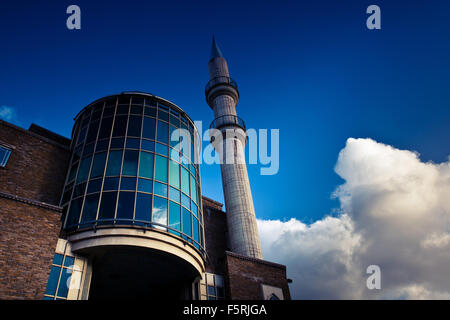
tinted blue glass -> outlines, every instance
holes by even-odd
[[[139,149],[140,143],[140,139],[138,138],[127,138],[126,143],[126,148],[137,149]]]
[[[90,123],[88,133],[86,139],[86,143],[89,143],[95,140],[96,139],[99,126],[99,121],[95,121]]]
[[[70,227],[70,226],[78,224],[81,208],[83,200],[83,198],[77,198],[79,199],[72,200],[69,213],[68,212],[67,222],[67,226]]]
[[[153,152],[155,151],[155,142],[153,141],[146,140],[142,140],[142,142],[141,149]]]
[[[124,146],[124,138],[112,138],[111,140],[111,144],[110,148],[113,149],[122,149]]]
[[[91,178],[95,178],[98,177],[103,176],[105,166],[106,158],[106,152],[101,152],[103,153],[95,154],[91,172]]]
[[[182,213],[183,217],[182,224],[183,229],[183,233],[189,236],[192,236],[191,218],[191,214],[190,213],[186,208],[182,208]]]
[[[89,182],[87,194],[91,193],[98,192],[101,190],[102,180],[103,179],[96,179],[94,180],[90,180]]]
[[[55,253],[53,261],[53,264],[60,265],[62,265],[64,256],[60,254],[57,254]]]
[[[135,193],[133,192],[120,192],[119,194],[119,198],[117,210],[117,219],[133,219],[134,202],[135,198]]]
[[[144,117],[143,124],[142,137],[145,138],[154,140],[155,138],[155,119],[146,117]]]
[[[179,152],[174,149],[171,148],[169,154],[170,152],[170,159],[175,161],[180,162],[180,156]]]
[[[149,222],[151,221],[152,199],[152,194],[148,194],[140,193],[138,191],[137,196],[136,203],[135,220]]]
[[[101,124],[100,132],[99,135],[99,139],[109,138],[110,136],[111,131],[112,127],[113,119],[112,117],[107,117],[109,118],[103,118]]]
[[[139,169],[139,176],[151,179],[153,178],[154,155],[153,153],[145,152],[141,152],[140,154]]]
[[[69,276],[70,278],[72,274],[72,270],[70,269],[63,269],[61,273],[60,280],[57,293],[57,296],[62,297],[67,297],[68,289],[68,285],[67,287],[69,280],[68,282]]]
[[[180,203],[180,191],[172,187],[169,187],[169,199],[174,201],[178,203]]]
[[[94,143],[89,143],[91,144],[88,144],[84,147],[82,156],[84,157],[84,156],[92,154],[94,150],[94,145],[95,147]]]
[[[122,175],[136,176],[137,174],[138,161],[139,151],[135,150],[125,150],[124,160],[123,165],[122,171]]]
[[[81,183],[75,186],[74,191],[73,198],[84,195],[85,188],[86,186],[86,182],[82,183]]]
[[[105,151],[107,150],[109,144],[109,140],[99,140],[97,143],[96,148],[96,152]]]
[[[180,121],[178,117],[174,115],[170,114],[170,123],[176,127],[179,127],[180,123]]]
[[[136,188],[136,178],[132,177],[122,177],[122,179],[120,185],[120,189],[123,190],[135,190]]]
[[[166,144],[168,144],[169,140],[168,125],[167,123],[160,121],[158,121],[157,130],[157,140]]]
[[[106,172],[106,176],[117,176],[121,173],[120,172],[122,161],[122,151],[110,151],[108,161]]]
[[[155,155],[155,180],[163,181],[164,182],[168,182],[168,159],[164,157],[159,155]]]
[[[115,218],[114,217],[116,204],[117,192],[103,192],[102,195],[100,207],[98,220],[111,219]]]
[[[155,222],[163,225],[167,225],[167,199],[155,196],[154,199],[152,217],[152,222]]]
[[[151,180],[139,178],[138,183],[138,191],[141,191],[151,193],[153,192],[153,181]]]
[[[97,210],[98,206],[99,198],[99,193],[96,193],[86,196],[82,214],[81,223],[93,221],[96,219]]]
[[[125,136],[126,129],[127,125],[127,116],[123,115],[119,116],[116,116],[115,119],[113,133],[113,137],[116,137]]]
[[[154,189],[154,194],[162,196],[167,197],[167,185],[162,183],[156,182],[155,180]]]
[[[78,183],[81,182],[86,181],[89,174],[90,164],[91,164],[92,156],[89,156],[89,157],[82,159],[81,162],[76,182]]]
[[[108,191],[117,190],[119,186],[119,178],[117,177],[113,177],[115,178],[105,178],[103,189],[103,191]]]
[[[179,150],[180,146],[180,131],[176,128],[172,126],[169,126],[170,130],[169,135],[170,142],[170,146],[174,147],[175,149]]]
[[[67,267],[72,267],[72,269],[74,264],[75,258],[70,256],[65,256],[64,262],[64,266]]]
[[[191,205],[192,212],[196,218],[197,216],[198,218],[198,209],[195,203],[193,202],[191,203],[192,207]]]
[[[190,209],[190,202],[191,202],[190,198],[183,193],[182,194],[182,205],[188,209]]]
[[[179,205],[171,201],[169,201],[169,227],[173,228],[180,231],[181,229],[181,210]],[[169,230],[169,232],[174,233],[173,231]]]
[[[164,111],[160,108],[158,110],[158,118],[168,122],[169,121],[169,117],[168,113]]]
[[[143,106],[132,105],[131,108],[131,109],[130,113],[132,114],[136,114],[141,115],[143,111]]]
[[[156,108],[148,107],[146,107],[144,112],[146,116],[156,117]]]
[[[141,135],[141,126],[142,118],[139,116],[137,116],[131,115],[129,119],[127,135],[128,136],[140,137]]]
[[[52,266],[48,281],[47,287],[45,293],[49,295],[55,295],[58,282],[61,269],[60,267]]]
[[[197,219],[193,217],[192,219],[193,239],[198,242],[199,242],[199,223]]]
[[[168,156],[169,151],[167,150],[170,149],[166,146],[159,143],[156,143],[156,153],[162,154],[163,155]]]

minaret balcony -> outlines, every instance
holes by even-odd
[[[235,115],[223,115],[213,120],[210,126],[210,129],[218,129],[218,130],[224,127],[239,127],[245,131],[246,131],[246,128],[244,120],[239,117]]]
[[[238,88],[237,83],[232,78],[224,76],[220,76],[212,79],[208,82],[205,88],[205,95],[207,96],[209,91],[210,91],[215,87],[221,85],[227,85],[232,86],[237,92]]]

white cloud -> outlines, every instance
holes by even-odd
[[[0,105],[0,119],[2,119],[6,121],[14,121],[16,118],[16,112],[14,108],[9,106],[2,105],[1,107]]]
[[[417,153],[394,148],[369,139],[356,139],[350,138],[339,155],[335,170],[345,181],[334,193],[341,203],[340,214],[336,217],[326,217],[307,226],[294,218],[286,222],[276,221],[258,221],[264,257],[268,260],[286,264],[288,276],[294,280],[290,288],[294,299],[395,298],[418,299],[450,298],[450,162],[438,164],[421,162]],[[373,264],[381,266],[381,290],[367,290],[366,285],[366,267]]]

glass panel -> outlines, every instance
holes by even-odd
[[[171,114],[170,115],[170,123],[177,127],[181,126],[180,125],[180,121],[178,117]]]
[[[119,178],[117,177],[113,177],[115,178],[105,178],[105,181],[103,187],[103,191],[118,190],[119,186]]]
[[[192,234],[191,221],[191,215],[189,211],[185,208],[182,208],[183,216],[182,227],[183,225],[183,233],[189,236],[193,235]]]
[[[140,139],[138,138],[127,138],[126,143],[126,148],[129,149],[139,149],[140,145]]]
[[[112,117],[107,117],[109,118],[103,118],[101,124],[100,132],[99,135],[99,139],[109,138],[110,136],[112,127],[113,119]]]
[[[170,146],[171,146],[178,150],[180,149],[180,131],[176,128],[172,126],[170,126],[170,137],[169,135],[170,141]]]
[[[152,222],[155,222],[163,225],[167,225],[167,199],[154,196],[154,200],[152,216]]]
[[[138,161],[139,151],[135,150],[125,150],[124,161],[122,171],[122,175],[136,176],[137,175],[137,171]]]
[[[105,151],[108,149],[109,141],[110,140],[99,140],[97,143],[96,148],[96,152]]]
[[[91,162],[92,158],[92,156],[90,156],[88,157],[83,159],[81,162],[79,170],[78,175],[76,182],[78,183],[84,181],[86,181],[88,176]]]
[[[148,151],[150,151],[154,152],[155,150],[155,142],[153,141],[143,139],[142,142],[141,149]]]
[[[129,113],[134,114],[142,115],[143,111],[143,106],[139,106],[133,105],[131,107],[131,112]]]
[[[117,114],[128,114],[129,106],[128,107],[128,102],[126,102],[126,105],[119,105],[117,108]],[[121,103],[120,100],[119,103]]]
[[[79,199],[72,200],[71,204],[70,209],[67,220],[67,226],[70,227],[70,226],[78,224],[81,208],[83,200],[83,198],[77,198]]]
[[[144,116],[142,137],[145,138],[154,140],[155,138],[155,119],[146,117],[145,118]]]
[[[72,167],[70,172],[69,175],[68,182],[73,180],[75,177],[76,171],[78,167],[78,163],[75,163]]]
[[[97,132],[99,127],[99,121],[93,121],[95,122],[91,122],[91,123],[89,126],[88,135],[87,133],[86,143],[92,142],[92,141],[96,140],[97,136]]]
[[[158,112],[158,118],[168,122],[169,121],[169,117],[168,113],[160,109],[159,107]]]
[[[75,258],[70,256],[65,256],[64,262],[64,266],[67,267],[71,267],[72,269],[74,264]]]
[[[177,201],[175,202],[180,203],[180,191],[172,187],[169,187],[169,196],[170,200]]]
[[[111,144],[110,148],[113,149],[122,149],[124,146],[124,138],[112,138],[111,140]]]
[[[192,202],[191,207],[192,212],[196,218],[197,216],[198,218],[198,209],[194,202]]]
[[[156,143],[156,153],[162,154],[163,155],[168,156],[168,146],[163,145],[159,143]]]
[[[125,134],[127,123],[127,116],[122,116],[116,116],[114,124],[113,135],[113,137],[125,136]]]
[[[195,190],[197,189],[196,184],[196,182],[193,176],[191,174],[190,178],[191,194],[192,199],[196,204],[197,202],[197,196]]]
[[[156,182],[155,181],[154,188],[154,193],[157,195],[164,196],[162,197],[167,197],[167,185],[162,183]]]
[[[152,179],[153,177],[153,171],[154,155],[151,153],[146,152],[142,152],[140,153],[139,172],[139,176]]]
[[[119,194],[119,198],[117,210],[117,219],[133,219],[134,202],[135,198],[135,193],[133,192],[120,192]]]
[[[149,222],[151,221],[152,199],[152,195],[148,194],[141,193],[137,193],[136,205],[135,220],[139,220]]]
[[[214,296],[215,294],[215,287],[213,286],[209,286],[208,284],[208,295],[210,295]]]
[[[56,290],[58,282],[61,269],[60,267],[52,266],[48,281],[46,290],[45,294],[51,295],[55,295]]]
[[[181,213],[180,206],[177,204],[171,201],[169,201],[169,227],[173,228],[180,231],[181,229]]]
[[[134,191],[136,188],[136,178],[132,177],[122,177],[120,185],[120,189],[123,190],[130,190]]]
[[[94,143],[89,143],[91,144],[86,144],[83,151],[83,155],[81,156],[85,157],[84,156],[92,154],[94,150]]]
[[[89,182],[88,189],[87,193],[89,194],[90,193],[99,192],[101,191],[102,179],[97,179],[93,180],[90,180]]]
[[[101,152],[103,153],[95,154],[92,168],[91,173],[91,179],[94,178],[98,177],[103,176],[106,159],[106,152]]]
[[[109,219],[113,219],[115,214],[117,192],[104,192],[102,195],[101,203],[100,207],[98,220]]]
[[[53,261],[53,264],[60,265],[62,265],[64,256],[60,254],[55,253]]]
[[[157,155],[155,155],[155,180],[164,181],[162,182],[167,182],[168,178],[168,159],[164,157]]]
[[[67,297],[68,289],[68,285],[70,285],[70,278],[72,274],[72,270],[70,269],[62,269],[60,280],[58,288],[57,296],[62,297]]]
[[[138,185],[138,190],[141,191],[151,193],[153,192],[153,181],[151,180],[143,179],[139,178]]]
[[[112,117],[110,116],[114,115],[115,109],[115,104],[114,102],[114,106],[105,107],[103,114],[103,118],[108,117]]]
[[[173,186],[177,188],[180,188],[180,165],[172,160],[170,160],[169,163],[169,168],[170,178],[169,182],[171,186]]]
[[[127,136],[131,136],[140,137],[141,135],[141,124],[142,120],[140,116],[136,116],[132,115],[129,119]]]
[[[193,217],[192,220],[193,226],[192,224],[193,234],[193,239],[198,242],[199,242],[199,224],[197,219]]]
[[[80,184],[79,184],[75,186],[74,191],[73,198],[77,198],[76,197],[84,195],[85,187],[86,187],[86,183],[85,182]]]
[[[185,194],[189,195],[189,183],[190,185],[189,176],[189,172],[183,167],[181,167],[181,178],[182,192],[187,193]]]
[[[148,107],[146,107],[145,110],[145,115],[147,116],[156,117],[156,108]]]
[[[191,202],[190,198],[183,193],[182,194],[182,205],[188,209],[190,210],[190,202]]]
[[[99,193],[97,193],[86,196],[81,222],[82,223],[88,222],[96,220],[96,217],[99,199]]]
[[[166,144],[168,144],[169,139],[168,132],[168,124],[164,122],[160,121],[158,121],[157,136],[157,140]]]
[[[120,172],[122,160],[122,151],[110,151],[108,161],[106,173],[106,176],[116,176],[120,175]]]

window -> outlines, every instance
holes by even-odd
[[[159,223],[157,224],[167,225],[167,199],[155,196],[154,199],[153,209],[152,216],[152,222]]]
[[[168,178],[168,159],[164,157],[157,155],[155,157],[155,180],[158,180],[163,182],[167,182]]]
[[[154,155],[151,153],[145,152],[141,152],[140,154],[139,169],[139,176],[142,177],[152,179],[153,177],[153,169]]]
[[[125,150],[123,165],[122,171],[122,175],[136,176],[137,175],[137,171],[138,161],[139,151],[133,150]]]
[[[122,160],[122,151],[110,151],[108,161],[106,173],[106,176],[118,176],[120,173],[121,166]]]
[[[209,273],[205,273],[202,278],[200,282],[200,295],[201,293],[200,300],[224,300],[224,287],[223,276],[215,274]]]
[[[71,277],[74,272],[82,273],[80,272],[79,267],[75,268],[75,258],[71,256],[55,253],[44,297],[44,300],[66,300],[68,295],[69,287],[71,281]],[[75,277],[78,278],[82,277]]]
[[[152,199],[152,195],[150,194],[146,194],[138,192],[137,195],[136,203],[135,220],[145,222],[150,222],[151,218]]]
[[[134,203],[135,197],[135,193],[133,192],[120,192],[119,194],[119,198],[117,210],[117,218],[118,220],[123,219],[132,221],[133,217]]]
[[[7,162],[8,162],[11,152],[11,149],[7,148],[3,146],[0,146],[0,167],[5,167]]]
[[[177,204],[171,201],[169,201],[169,227],[170,227],[179,231],[181,230],[181,213],[180,206]],[[169,232],[179,235],[179,233],[172,231],[174,230],[169,230]]]

